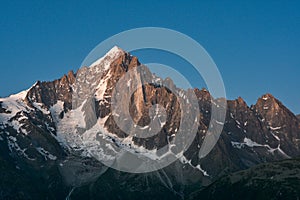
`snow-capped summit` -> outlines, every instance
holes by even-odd
[[[106,63],[108,63],[113,61],[121,55],[125,53],[126,52],[119,47],[117,46],[115,46],[107,52],[104,56],[98,59],[89,66],[92,67],[93,67],[103,63],[104,59]],[[105,69],[108,69],[106,68],[110,66],[109,65],[105,65]]]

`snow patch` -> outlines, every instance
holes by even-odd
[[[269,128],[273,131],[279,130],[283,127],[271,127]]]
[[[45,108],[43,108],[43,104],[41,103],[39,103],[33,102],[33,106],[42,112],[43,112],[43,114],[47,115],[51,113]]]
[[[272,132],[271,133],[276,140],[280,141],[280,138]]]
[[[244,143],[236,142],[231,141],[231,143],[234,148],[238,148],[239,149],[243,148],[245,144]]]
[[[221,125],[225,125],[224,124],[223,122],[218,122],[220,121],[215,120],[217,124]]]
[[[131,86],[131,82],[132,80],[131,79],[127,81],[127,87],[130,87]]]
[[[268,152],[273,153],[275,152],[273,151],[277,151],[283,155],[284,157],[289,158],[291,157],[289,156],[280,148],[280,143],[277,148],[272,148],[268,145],[266,144],[262,145],[264,144],[259,144],[255,142],[250,139],[245,137],[244,140],[245,141],[241,143],[239,142],[234,142],[232,141],[231,143],[234,148],[238,148],[239,149],[244,148],[245,145],[252,148],[255,147],[263,147],[267,148]],[[278,140],[280,140],[279,137]]]
[[[258,147],[265,146],[260,144],[259,144],[255,142],[248,138],[244,138],[244,141],[245,145],[249,146],[250,147]]]
[[[189,164],[192,168],[197,169],[202,172],[203,175],[205,176],[209,176],[209,175],[206,171],[201,168],[200,164],[196,165],[198,166],[193,166],[191,162],[191,160],[189,160],[184,156],[180,157],[179,159],[182,164]]]
[[[98,100],[102,100],[104,99],[104,95],[107,88],[107,83],[111,76],[112,75],[108,74],[107,75],[105,78],[101,79],[101,80],[99,84],[96,88],[95,97]]]
[[[40,154],[44,156],[45,160],[49,160],[48,159],[52,160],[56,160],[57,158],[57,157],[51,154],[43,148],[41,147],[37,147],[36,149]]]
[[[13,153],[15,151],[18,155],[22,156],[31,161],[36,160],[33,158],[31,158],[26,154],[27,148],[22,149],[22,147],[21,149],[17,142],[17,138],[13,136],[9,136],[7,141],[8,147],[11,153]]]

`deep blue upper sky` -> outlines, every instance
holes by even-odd
[[[165,27],[179,31],[188,35],[198,41],[209,53],[217,65],[223,77],[227,92],[227,97],[232,99],[242,96],[250,104],[255,103],[257,98],[268,92],[273,94],[295,113],[300,113],[300,94],[299,90],[300,60],[300,1],[279,2],[263,1],[251,2],[236,1],[200,3],[196,1],[185,2],[165,1],[114,1],[97,1],[93,2],[75,1],[51,1],[45,2],[38,0],[36,1],[2,1],[0,7],[0,55],[1,63],[0,96],[5,96],[28,88],[37,80],[51,80],[60,77],[70,69],[77,70],[85,57],[98,43],[115,34],[128,29],[149,26]],[[148,51],[136,52],[142,62],[161,62],[166,64],[178,66],[185,63],[172,60],[172,56],[155,56],[154,52]],[[196,85],[198,77],[194,77],[191,72],[188,78]],[[199,80],[198,88],[204,87]]]

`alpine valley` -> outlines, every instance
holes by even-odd
[[[125,92],[136,83],[140,85],[130,98],[129,111],[133,121],[147,130],[150,119],[148,110],[154,103],[165,107],[167,119],[159,121],[161,129],[158,134],[148,138],[130,137],[120,129],[114,120],[111,108],[113,90],[117,83],[128,71],[141,65],[137,58],[117,47],[113,47],[108,53],[88,67],[83,66],[75,74],[71,71],[59,79],[47,82],[38,81],[27,90],[0,100],[0,199],[145,199],[286,199],[300,199],[300,119],[271,94],[266,94],[257,100],[255,105],[248,106],[241,97],[235,100],[227,100],[226,117],[223,130],[217,143],[208,155],[200,159],[198,155],[211,120],[211,108],[218,105],[219,99],[214,99],[206,89],[190,89],[184,90],[177,87],[170,78],[162,79],[152,74],[153,83],[144,84],[143,73],[152,73],[146,68],[142,73],[137,71],[130,79],[135,80],[124,85]],[[153,172],[143,173],[126,173],[103,165],[98,158],[114,162],[113,152],[118,148],[128,149],[138,154],[157,160],[163,155],[157,155],[157,151],[168,144],[177,133],[180,125],[181,108],[179,104],[179,97],[188,106],[187,97],[192,93],[196,94],[200,112],[200,118],[195,138],[189,147],[180,158],[168,166]],[[169,88],[179,91],[179,96],[175,95]],[[123,119],[125,125],[128,119]]]

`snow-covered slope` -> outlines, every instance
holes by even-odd
[[[0,113],[0,124],[1,122],[3,126],[7,125],[11,125],[12,126],[17,130],[18,130],[22,127],[21,126],[18,121],[11,119],[17,115],[17,113],[24,111],[30,112],[31,110],[26,104],[24,101],[28,90],[24,91],[23,91],[17,94],[12,95],[6,98],[0,98],[1,108],[4,111]],[[22,118],[17,119],[20,120],[22,120]]]

